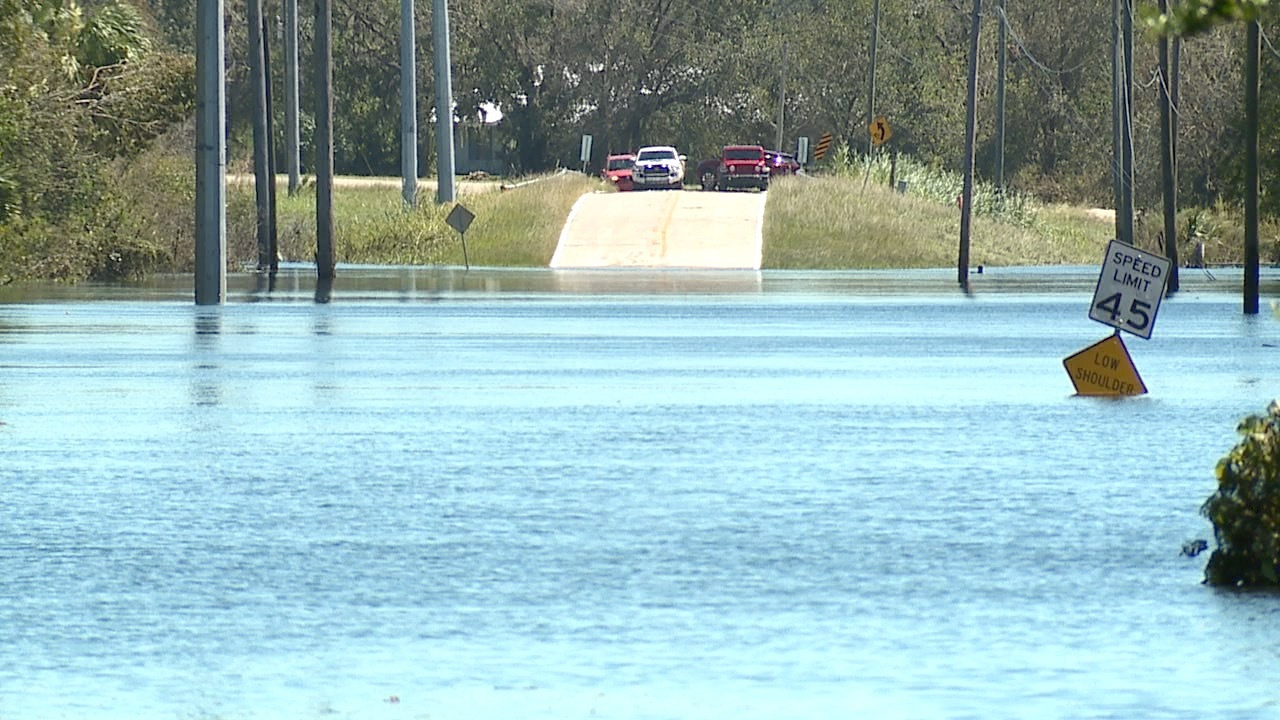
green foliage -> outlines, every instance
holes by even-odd
[[[92,12],[74,39],[76,59],[82,67],[100,68],[136,60],[151,49],[151,40],[146,34],[142,15],[134,5],[122,2],[114,2],[101,6]]]
[[[196,106],[194,57],[172,53],[149,53],[137,60],[99,73],[94,85],[82,92],[80,101],[89,111],[93,125],[92,141],[97,152],[105,157],[129,156],[144,150],[155,137],[191,117]]]
[[[1213,585],[1240,586],[1280,586],[1280,402],[1272,401],[1265,415],[1251,415],[1242,420],[1236,431],[1244,438],[1216,465],[1218,489],[1202,506],[1202,512],[1213,524],[1218,547],[1212,554],[1206,568],[1206,582]]]
[[[76,88],[62,75],[56,53],[36,42],[16,45],[14,54],[0,64],[0,173],[7,181],[6,204],[8,208],[7,216],[48,216],[56,226],[78,212],[97,195],[92,156],[83,147],[89,120],[75,103]]]
[[[156,144],[134,157],[116,159],[104,167],[104,180],[109,186],[97,208],[93,262],[85,274],[94,279],[138,279],[157,271],[193,271],[194,251],[195,168],[193,154],[187,150],[195,140],[191,122],[168,133]]]
[[[856,178],[884,187],[905,182],[906,193],[947,205],[957,205],[963,190],[963,175],[934,166],[929,166],[909,156],[894,157],[884,152],[868,156],[854,154],[847,146],[839,146],[836,150],[831,170],[835,175]],[[1002,197],[998,189],[989,183],[975,182],[973,190],[973,214],[994,217],[1005,223],[1026,226],[1032,222],[1037,208],[1033,198],[1017,191],[1006,191]]]
[[[1169,13],[1162,14],[1154,7],[1147,6],[1138,10],[1142,21],[1156,33],[1185,36],[1192,36],[1202,34],[1221,24],[1253,21],[1268,3],[1268,0],[1186,0],[1173,6]]]
[[[193,207],[192,194],[181,191],[192,182],[193,170],[177,173],[165,166],[173,156],[136,160],[162,132],[190,115],[194,105],[194,60],[188,56],[151,53],[144,20],[135,5],[110,1],[87,12],[72,0],[0,0],[0,45],[7,53],[0,65],[0,271],[0,280],[27,277],[64,279],[137,277],[172,262],[172,248],[154,243],[147,215],[165,225]],[[175,151],[190,164],[192,141],[189,136]]]
[[[16,209],[18,192],[15,183],[3,174],[3,168],[0,166],[0,223],[3,223]]]

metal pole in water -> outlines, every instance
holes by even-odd
[[[1007,30],[1006,0],[998,0],[999,21],[997,57],[997,88],[996,111],[996,151],[995,180],[998,208],[1003,211],[1005,188],[1004,174],[1005,168],[1005,118],[1007,62]]]
[[[417,173],[418,169],[416,113],[416,38],[414,22],[414,0],[401,0],[401,144],[402,195],[404,203],[410,207],[416,206]]]
[[[335,271],[334,246],[333,178],[334,170],[332,56],[332,0],[316,0],[315,14],[316,112],[315,144],[316,148],[316,171],[317,275],[320,280],[332,280]]]
[[[197,54],[195,260],[195,301],[197,305],[222,304],[226,294],[225,86],[223,10],[223,0],[197,0],[196,36]]]
[[[1122,14],[1121,21],[1122,46],[1121,51],[1123,63],[1120,94],[1122,98],[1121,166],[1122,174],[1121,182],[1120,239],[1131,245],[1135,243],[1134,232],[1134,181],[1135,161],[1133,141],[1133,92],[1134,88],[1133,63],[1134,44],[1133,25],[1134,8],[1131,0],[1122,0],[1121,7]]]
[[[1175,163],[1172,118],[1174,110],[1172,103],[1170,61],[1170,39],[1163,35],[1158,40],[1158,59],[1160,84],[1161,170],[1163,217],[1164,252],[1170,263],[1170,273],[1166,283],[1166,293],[1171,294],[1179,290],[1176,214],[1176,167]],[[1168,13],[1168,0],[1158,0],[1159,11],[1163,14]]]
[[[1259,77],[1260,27],[1256,18],[1248,22],[1246,34],[1245,83],[1245,188],[1244,209],[1245,217],[1243,297],[1243,312],[1250,315],[1259,314],[1259,176],[1258,157],[1259,135]]]
[[[298,15],[297,0],[285,0],[285,62],[286,74],[285,83],[286,105],[286,148],[288,180],[288,194],[291,198],[297,194],[300,184],[300,142],[299,109],[298,44]]]
[[[455,200],[454,178],[455,166],[453,140],[451,71],[447,0],[433,0],[434,75],[436,87],[437,137],[437,203],[444,204]]]
[[[1114,234],[1115,238],[1124,241],[1124,235],[1122,231],[1122,215],[1123,197],[1121,165],[1122,145],[1121,99],[1120,94],[1121,78],[1120,27],[1119,17],[1121,0],[1112,0],[1111,16],[1112,32],[1112,61],[1111,65],[1112,97],[1112,160]]]
[[[263,25],[263,52],[265,72],[265,107],[268,167],[270,181],[268,185],[269,208],[268,217],[269,257],[270,257],[269,272],[274,277],[279,268],[277,212],[277,191],[276,182],[277,162],[275,144],[272,86],[271,81],[271,48],[269,27],[264,16]]]
[[[958,261],[958,279],[961,286],[967,289],[968,267],[970,260],[970,237],[974,175],[974,166],[976,127],[976,92],[978,65],[979,38],[981,23],[981,0],[974,0],[971,31],[968,75],[963,188],[961,199],[960,242]]]
[[[248,30],[249,60],[253,101],[252,127],[253,133],[253,163],[255,179],[256,231],[258,254],[257,270],[261,272],[269,270],[271,264],[270,213],[270,185],[274,180],[269,163],[267,128],[266,72],[263,25],[263,0],[248,0]]]
[[[879,34],[880,0],[874,0],[873,7],[872,29],[869,59],[868,106],[866,121],[868,128],[875,119],[876,72],[877,52]],[[868,152],[869,159],[875,150],[874,139],[869,139]]]

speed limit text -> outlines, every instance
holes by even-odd
[[[1113,280],[1121,285],[1133,288],[1144,293],[1150,291],[1152,280],[1162,284],[1161,278],[1163,271],[1160,265],[1147,261],[1140,255],[1127,253],[1122,250],[1116,250],[1112,257],[1112,265],[1117,266],[1113,272]]]

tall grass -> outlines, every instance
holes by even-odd
[[[782,269],[862,269],[953,267],[958,259],[960,213],[953,196],[945,201],[936,198],[937,193],[898,193],[883,182],[863,182],[848,175],[782,178],[771,185],[765,217],[763,266]],[[1085,210],[1059,206],[1035,207],[1023,201],[1016,214],[976,214],[971,218],[970,259],[972,265],[1010,266],[1023,265],[1097,264],[1113,231],[1107,220],[1090,216]]]
[[[445,222],[454,204],[436,205],[426,193],[421,194],[417,208],[404,205],[399,186],[390,182],[342,185],[334,189],[334,253],[338,263],[402,265],[443,265],[547,266],[554,251],[562,226],[578,196],[601,186],[597,179],[569,173],[533,177],[495,190],[492,186],[470,191],[460,183],[456,201],[476,216],[463,237]],[[280,256],[286,261],[313,261],[316,247],[315,189],[309,187],[294,197],[277,197],[277,233]],[[252,183],[237,189],[238,201],[252,203]],[[249,226],[236,232],[255,232],[251,215]]]
[[[437,263],[451,232],[443,220],[449,208],[421,201],[417,207],[405,206],[399,188],[388,185],[336,187],[333,194],[334,218],[334,259],[340,263],[403,265],[422,265]],[[281,259],[288,261],[314,261],[317,246],[316,199],[313,186],[293,197],[277,195],[277,240]],[[252,196],[252,185],[245,192]]]
[[[884,187],[903,185],[907,194],[945,204],[957,204],[962,194],[964,178],[961,174],[926,165],[911,157],[882,154],[865,156],[852,153],[847,146],[839,146],[831,166],[831,174],[852,179],[860,179],[864,185],[875,184]],[[973,184],[971,201],[974,216],[987,216],[997,218],[1005,223],[1024,225],[1032,222],[1038,203],[1034,197],[1011,190],[1001,192],[991,184],[977,181]]]
[[[556,248],[560,234],[574,204],[584,193],[605,189],[599,178],[573,173],[559,173],[528,178],[502,191],[478,194],[463,201],[476,217],[465,236],[468,259],[471,265],[519,267],[547,267]],[[463,247],[459,238],[444,247],[440,260],[445,264],[460,265],[464,263]]]

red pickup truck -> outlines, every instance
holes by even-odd
[[[727,190],[735,188],[756,188],[762,191],[767,190],[770,177],[770,168],[767,162],[764,148],[759,145],[729,145],[724,147],[721,156],[715,165],[714,175],[711,174],[711,160],[699,166],[699,175],[704,190]]]

